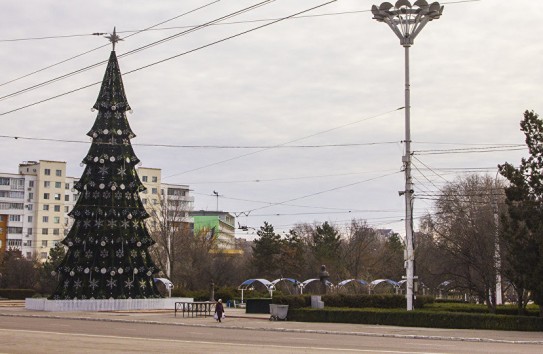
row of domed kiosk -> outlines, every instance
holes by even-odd
[[[282,283],[284,288],[292,294],[318,293],[321,285],[321,280],[317,278],[308,279],[302,282],[292,278],[281,278],[270,281],[261,278],[259,279],[249,279],[243,282],[238,288],[241,293],[241,300],[243,303],[244,291],[251,291],[259,288],[267,290],[272,298],[273,292],[278,289],[279,284]],[[360,288],[360,291],[365,291],[369,294],[375,293],[378,287],[383,288],[382,291],[397,294],[401,294],[406,280],[402,280],[398,282],[388,279],[378,279],[370,282],[360,279],[347,279],[335,284],[325,279],[326,291],[336,292],[347,291],[349,286],[352,289]],[[423,293],[426,287],[422,286]]]

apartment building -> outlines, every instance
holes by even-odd
[[[20,163],[18,174],[0,173],[0,223],[2,230],[0,237],[0,250],[19,249],[26,258],[36,258],[42,261],[46,260],[50,249],[60,242],[71,225],[71,220],[67,215],[75,204],[78,194],[73,185],[75,178],[66,176],[66,162],[41,160]]]
[[[66,176],[66,162],[41,160],[24,162],[19,165],[18,174],[8,173],[0,173],[0,252],[9,249],[18,249],[27,259],[47,260],[50,249],[63,239],[74,221],[67,215],[76,204],[79,194],[73,185],[79,178]],[[217,249],[229,251],[236,254],[234,243],[235,217],[228,212],[210,212],[206,211],[192,212],[195,198],[190,195],[190,190],[188,185],[162,183],[161,169],[141,167],[136,170],[146,190],[140,193],[141,200],[151,217],[147,219],[149,229],[153,230],[161,220],[167,217],[169,222],[181,224],[198,232],[204,228],[215,228],[217,233],[216,242]]]
[[[235,232],[235,216],[228,212],[220,211],[208,211],[201,210],[189,213],[193,219],[193,228],[195,234],[201,233],[205,233],[207,237],[212,238],[215,243],[215,251],[228,254],[241,254],[244,252],[236,247]]]

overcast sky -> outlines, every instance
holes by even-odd
[[[93,1],[12,0],[2,2],[3,19],[0,23],[1,97],[109,59],[110,46],[104,37],[87,35],[96,32],[111,32],[115,25],[123,40],[116,49],[132,114],[128,118],[137,137],[131,141],[144,167],[162,168],[163,182],[189,185],[195,198],[195,209],[216,210],[214,191],[219,193],[219,209],[235,213],[240,224],[257,228],[267,220],[281,233],[299,222],[330,222],[342,227],[353,218],[365,219],[371,225],[404,234],[404,201],[397,192],[404,189],[402,162],[404,131],[404,106],[404,49],[388,26],[371,19],[371,0],[339,0],[303,15],[336,14],[287,20],[187,54],[181,54],[266,23],[252,21],[284,17],[327,2],[307,0],[279,0],[224,21],[230,23],[204,28],[124,57],[124,53],[175,34],[250,6],[260,1],[223,0],[158,26],[178,28],[133,33],[213,2],[197,0],[190,1],[98,0]],[[446,6],[441,18],[426,25],[411,48],[412,136],[414,154],[415,218],[432,211],[432,200],[422,198],[467,171],[480,170],[495,177],[497,164],[507,161],[516,164],[527,151],[510,148],[505,144],[524,144],[518,125],[526,108],[543,114],[543,86],[541,20],[535,15],[543,13],[543,2],[531,0],[484,0],[468,2],[440,2]],[[96,85],[12,113],[7,112],[102,80],[104,64],[21,94],[0,99],[0,135],[82,141],[86,143],[33,141],[0,137],[0,172],[16,173],[19,162],[31,160],[66,160],[70,176],[79,177],[84,169],[79,165],[91,144],[86,135],[97,115],[91,111],[100,87]],[[461,153],[425,154],[424,150],[449,150],[470,149]],[[203,148],[140,146],[136,144],[164,144],[182,146],[207,146]],[[473,152],[473,148],[500,147],[511,151]],[[89,53],[28,76],[20,77],[89,51]],[[130,73],[131,71],[176,55],[179,57]],[[49,36],[62,38],[7,41]],[[211,148],[218,145],[238,148]]]

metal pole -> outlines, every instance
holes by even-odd
[[[502,305],[503,303],[502,295],[501,272],[501,261],[499,239],[499,213],[497,199],[497,182],[498,172],[494,182],[495,187],[493,193],[494,218],[495,226],[495,255],[496,281],[496,305]]]
[[[165,231],[168,232],[167,245],[167,271],[167,278],[171,280],[171,231],[169,230]]]
[[[404,158],[405,168],[405,207],[406,213],[405,217],[406,239],[406,289],[407,311],[413,310],[414,268],[414,255],[412,210],[413,204],[413,187],[411,175],[411,151],[410,120],[410,87],[409,64],[409,44],[404,44],[405,52],[405,154]]]

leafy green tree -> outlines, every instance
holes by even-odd
[[[499,166],[499,173],[510,181],[506,189],[507,218],[502,218],[504,225],[502,236],[502,241],[507,252],[504,255],[504,263],[512,281],[516,282],[517,292],[521,289],[526,288],[531,292],[534,302],[540,306],[540,316],[543,317],[543,122],[534,111],[525,111],[523,119],[520,124],[530,156],[522,159],[518,168],[508,163]]]
[[[252,263],[254,275],[258,277],[269,278],[275,278],[280,276],[279,271],[278,262],[280,258],[282,242],[280,235],[276,234],[272,225],[265,222],[256,233],[260,237],[254,241],[252,259]]]

